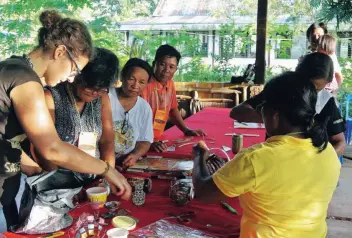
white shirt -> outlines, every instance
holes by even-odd
[[[325,89],[320,91],[319,91],[317,95],[316,112],[318,114],[320,113],[325,106],[326,104],[332,96],[332,94],[326,90]]]
[[[109,97],[111,102],[112,108],[112,117],[114,126],[115,144],[115,152],[118,156],[130,153],[135,147],[137,142],[143,142],[143,141],[153,143],[153,136],[152,111],[149,104],[142,98],[138,97],[136,104],[126,113],[124,109],[120,103],[117,95],[116,88],[111,88],[109,93]]]

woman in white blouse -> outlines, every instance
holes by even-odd
[[[153,140],[152,112],[150,106],[144,99],[139,96],[144,89],[152,75],[152,68],[146,61],[136,58],[131,58],[125,65],[121,72],[121,76],[122,86],[119,88],[112,88],[109,93],[110,100],[112,105],[112,114],[114,126],[116,162],[117,165],[121,164],[126,167],[134,165],[138,159],[148,151]]]

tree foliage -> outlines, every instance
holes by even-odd
[[[311,0],[310,2],[311,6],[315,8],[318,12],[317,16],[318,20],[326,22],[332,21],[332,20],[336,19],[336,28],[339,29],[340,24],[343,23],[347,23],[351,22],[352,18],[352,1],[350,0]]]

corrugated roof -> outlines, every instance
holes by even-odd
[[[210,15],[218,10],[225,9],[225,4],[226,0],[160,0],[156,9],[154,12],[153,16],[203,16]]]

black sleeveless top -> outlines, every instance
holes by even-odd
[[[101,97],[93,101],[86,104],[81,114],[78,113],[75,107],[75,102],[71,100],[71,98],[68,90],[71,90],[72,87],[67,83],[63,83],[53,87],[46,87],[52,94],[55,106],[55,126],[60,138],[64,141],[73,145],[78,146],[79,135],[81,131],[86,132],[94,132],[98,133],[96,148],[96,158],[100,159],[99,147],[98,143],[100,139],[102,132],[101,109],[102,105],[101,101]]]

